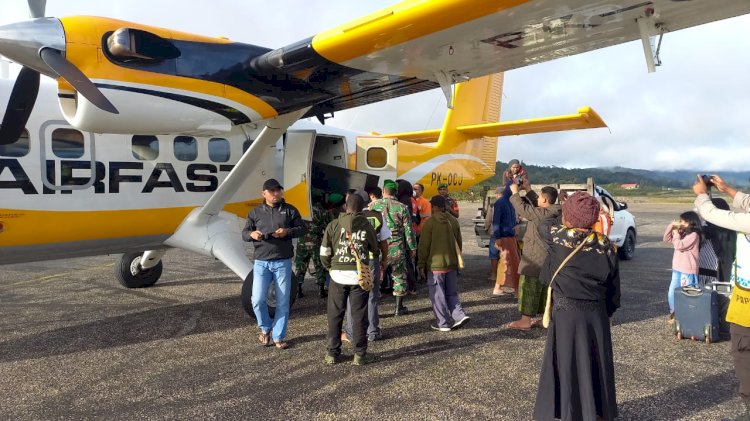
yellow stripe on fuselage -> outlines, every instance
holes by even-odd
[[[11,247],[107,239],[167,235],[173,234],[182,221],[196,207],[180,207],[174,208],[103,211],[52,211],[5,209],[0,209],[0,222],[4,228],[0,232],[0,250],[4,247]],[[224,210],[244,218],[253,207],[261,203],[261,199],[225,205]]]
[[[144,30],[164,38],[169,39],[207,43],[226,44],[232,42],[226,39],[206,37],[106,18],[81,16],[60,18],[66,33],[66,58],[73,63],[91,79],[119,81],[189,91],[227,99],[241,104],[256,111],[264,120],[279,115],[273,107],[258,97],[229,85],[197,79],[133,69],[116,65],[104,56],[102,50],[102,38],[105,33],[125,27]],[[59,89],[68,90],[73,89],[60,77]]]
[[[341,26],[318,34],[313,38],[312,45],[316,52],[331,61],[341,63],[412,40],[525,3],[529,0],[484,0],[480,1],[462,0],[407,0]]]

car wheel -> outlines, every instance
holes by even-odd
[[[636,238],[634,230],[632,229],[628,229],[625,240],[623,244],[618,250],[621,260],[629,260],[633,259],[635,252]]]

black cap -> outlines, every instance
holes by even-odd
[[[272,178],[265,181],[263,185],[263,190],[270,190],[278,188],[283,189],[283,188],[277,180]]]
[[[430,200],[430,204],[437,207],[444,208],[446,207],[446,200],[444,196],[440,195],[434,195]]]

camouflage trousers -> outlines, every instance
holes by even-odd
[[[320,259],[320,244],[306,244],[301,242],[297,245],[293,264],[294,270],[294,279],[300,286],[303,282],[311,259],[312,259],[315,271],[316,284],[319,286],[325,285],[326,276],[326,272]]]
[[[407,254],[405,245],[401,243],[389,243],[388,248],[387,267],[391,267],[391,276],[393,283],[393,296],[402,296],[406,295],[408,287],[407,278]]]

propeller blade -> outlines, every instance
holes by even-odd
[[[0,126],[0,145],[5,145],[15,142],[22,134],[34,106],[39,90],[40,74],[36,71],[24,66],[19,73],[11,93],[3,120]]]
[[[54,71],[69,83],[82,95],[93,104],[103,110],[115,114],[120,114],[114,106],[103,94],[88,77],[84,74],[74,65],[65,58],[58,50],[51,48],[43,48],[39,53],[43,61]]]
[[[46,4],[46,0],[28,0],[28,4],[31,18],[37,18],[44,17],[45,15]]]

